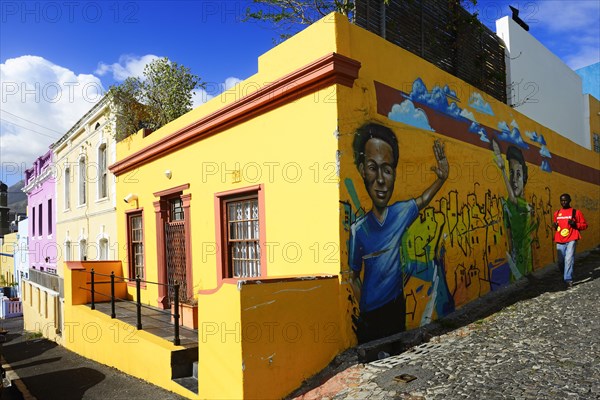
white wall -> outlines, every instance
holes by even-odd
[[[591,149],[590,137],[584,123],[584,102],[581,77],[572,70],[530,34],[513,21],[510,17],[506,16],[496,21],[496,31],[498,36],[504,40],[508,52],[507,61],[508,104],[530,118],[583,146]]]
[[[17,290],[18,288],[19,297],[21,297],[22,279],[24,278],[28,278],[29,266],[28,234],[28,219],[25,219],[18,222],[17,245],[14,256],[15,270],[15,279],[18,284]]]

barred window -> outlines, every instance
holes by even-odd
[[[227,248],[226,273],[226,277],[230,278],[249,277],[256,277],[261,275],[260,252],[259,208],[257,193],[240,197],[225,199],[223,210],[225,211],[226,227],[225,248]]]

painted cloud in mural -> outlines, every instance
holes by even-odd
[[[388,116],[388,118],[394,121],[405,123],[426,130],[433,131],[430,125],[427,117],[424,111],[419,108],[415,108],[414,104],[410,100],[406,100],[399,104],[394,104]]]
[[[469,101],[469,106],[481,113],[487,114],[493,116],[494,114],[490,105],[485,101],[480,93],[475,92],[470,95]]]
[[[460,116],[464,117],[474,122],[477,122],[475,118],[473,113],[469,110],[465,108],[466,109],[462,109],[460,113]]]
[[[551,154],[548,149],[545,145],[542,145],[540,149],[540,153],[543,157],[548,158],[552,158]]]
[[[547,160],[543,160],[540,167],[542,171],[548,172],[552,172],[552,170],[548,161]]]
[[[540,152],[541,156],[547,158],[552,158],[551,154],[547,147],[546,148],[546,143],[545,139],[543,135],[539,135],[537,132],[533,131],[526,131],[526,136],[530,138],[533,141],[540,144],[541,145]]]
[[[521,148],[525,149],[529,149],[529,144],[525,143],[522,137],[517,123],[513,120],[511,123],[511,129],[504,120],[498,123],[498,129],[500,130],[500,134],[497,136],[500,140],[514,144]]]
[[[414,101],[423,103],[434,109],[457,118],[461,115],[462,110],[455,102],[449,103],[448,98],[459,100],[455,92],[446,85],[443,88],[439,86],[434,86],[430,93],[421,78],[417,78],[413,83],[412,90],[409,96],[410,99]]]
[[[479,135],[480,136],[480,140],[484,142],[489,143],[490,141],[487,135],[485,128],[478,123],[477,122],[473,122],[470,126],[469,128],[469,132],[475,133]]]
[[[545,145],[547,144],[543,135],[539,135],[537,132],[533,131],[526,131],[525,133],[527,137],[528,137],[533,141],[540,144]]]

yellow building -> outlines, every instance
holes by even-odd
[[[196,313],[198,344],[189,361],[197,360],[198,386],[184,389],[171,382],[168,354],[186,350],[140,330],[135,344],[110,339],[80,340],[76,333],[66,344],[70,349],[192,398],[282,398],[328,364],[337,354],[361,341],[420,326],[450,313],[459,306],[553,262],[551,218],[561,192],[568,188],[574,201],[590,221],[598,220],[600,190],[598,154],[579,146],[414,55],[332,14],[258,58],[258,72],[227,92],[149,135],[143,131],[118,143],[116,161],[110,168],[117,178],[116,213],[118,242],[123,244],[123,264],[106,265],[106,271],[144,280],[140,295],[142,304],[168,310],[177,297]],[[83,324],[88,321],[109,330],[113,320],[83,305],[90,300],[80,287],[85,287],[91,264],[71,262],[65,272],[65,318]],[[577,250],[581,251],[600,243],[600,228],[591,224]],[[127,298],[136,299],[136,288],[126,284]],[[69,229],[71,237],[82,228]],[[129,328],[119,323],[122,334]]]
[[[18,237],[17,233],[10,233],[12,234],[7,234],[2,238],[0,238],[0,280],[1,286],[9,286],[16,282],[15,275],[14,276],[15,271],[14,254],[18,245],[17,241]]]

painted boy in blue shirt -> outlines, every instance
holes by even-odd
[[[404,330],[406,306],[403,291],[403,277],[400,258],[401,238],[406,230],[418,216],[420,210],[426,207],[448,177],[449,167],[442,144],[436,139],[433,148],[438,167],[432,167],[438,178],[417,198],[397,202],[388,206],[393,193],[399,154],[397,138],[390,128],[374,123],[369,123],[358,129],[355,135],[353,145],[355,162],[372,202],[372,209],[352,225],[349,249],[349,260],[353,273],[353,286],[355,293],[360,299],[360,315],[357,328],[359,343],[390,335]],[[364,264],[364,277],[361,285],[360,274]]]

